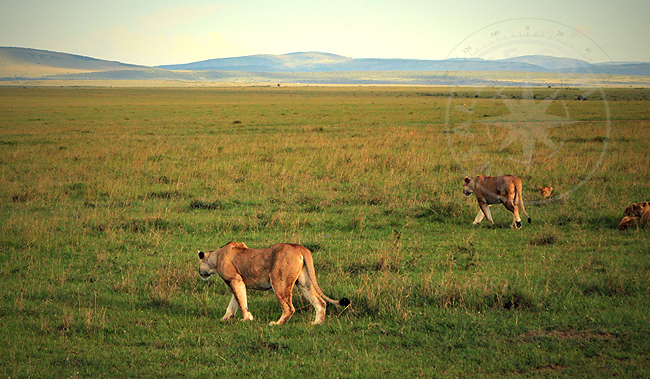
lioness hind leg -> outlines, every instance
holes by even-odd
[[[522,224],[522,223],[519,212],[519,207],[516,205],[514,205],[514,218],[513,223],[514,227],[518,229],[521,228]]]
[[[513,222],[511,226],[511,228],[521,228],[522,224],[519,212],[519,206],[514,203],[512,199],[508,199],[504,204],[504,205],[509,211],[513,212]]]
[[[314,287],[305,270],[304,269],[299,277],[297,283],[298,286],[301,290],[305,298],[314,306],[315,310],[315,318],[311,325],[321,324],[324,321],[326,313],[326,307],[327,303],[318,293]]]
[[[295,312],[295,308],[292,302],[292,293],[293,285],[291,284],[287,286],[279,286],[282,288],[276,288],[274,285],[274,291],[282,309],[282,314],[278,321],[272,322],[271,321],[270,325],[281,325],[290,319]]]

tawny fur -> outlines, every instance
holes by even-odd
[[[551,197],[553,189],[553,187],[538,187],[538,190],[540,194],[543,198],[547,198]]]
[[[520,228],[522,223],[519,213],[520,208],[526,215],[530,224],[531,220],[525,209],[522,193],[522,182],[520,178],[512,175],[508,175],[493,177],[481,175],[471,178],[465,177],[463,181],[463,193],[468,196],[474,193],[480,208],[480,210],[472,224],[479,224],[485,216],[492,225],[494,223],[491,214],[490,205],[502,203],[509,211],[513,212],[513,219],[512,228]]]
[[[623,213],[623,217],[620,222],[618,226],[618,230],[624,230],[630,227],[635,226],[646,226],[650,225],[650,202],[644,201],[646,202],[634,203],[627,207]]]
[[[295,244],[277,244],[269,248],[257,249],[251,249],[242,243],[231,242],[212,252],[199,252],[200,265],[199,270],[200,276],[206,280],[212,275],[218,274],[230,288],[233,295],[222,320],[227,320],[234,317],[238,309],[242,310],[244,320],[254,320],[247,303],[247,289],[264,290],[273,289],[282,309],[282,316],[270,325],[279,325],[288,321],[295,311],[292,301],[292,291],[295,284],[299,287],[307,300],[315,307],[316,315],[312,324],[318,324],[324,321],[327,302],[338,305],[346,306],[350,304],[349,299],[333,300],[324,294],[317,283],[311,251],[303,246]]]

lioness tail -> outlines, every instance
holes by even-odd
[[[337,301],[328,297],[321,289],[317,282],[314,267],[313,258],[310,250],[302,246],[303,251],[302,251],[305,262],[309,275],[314,287],[321,297],[328,303],[342,306],[346,306],[350,305],[350,300],[344,297]]]

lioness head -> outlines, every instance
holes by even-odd
[[[210,252],[206,252],[198,251],[198,256],[200,260],[199,271],[199,276],[204,280],[208,280],[211,275],[217,274],[217,256],[224,248],[233,247],[248,248],[246,244],[244,243],[229,242],[229,243],[218,249]]]
[[[198,251],[198,256],[200,260],[199,273],[200,277],[204,280],[208,280],[210,276],[216,273],[216,270],[210,259],[214,252],[207,252]]]
[[[649,208],[650,210],[650,203],[648,202],[642,202],[640,203],[634,203],[629,206],[624,212],[624,216],[628,216],[641,217]]]
[[[463,181],[463,194],[467,196],[471,195],[474,191],[475,184],[475,180],[466,176]]]

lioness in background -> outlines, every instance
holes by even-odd
[[[480,210],[473,223],[477,224],[482,221],[483,217],[487,217],[488,221],[492,224],[494,223],[490,211],[490,205],[501,203],[510,211],[514,213],[514,219],[511,227],[516,228],[520,228],[522,223],[519,213],[519,206],[526,215],[530,224],[531,220],[525,209],[522,194],[522,182],[520,178],[512,175],[507,175],[495,177],[480,175],[473,178],[465,177],[463,183],[463,193],[467,196],[474,193],[479,204]]]
[[[650,202],[641,202],[639,203],[634,203],[627,207],[624,212],[624,216],[621,220],[618,226],[618,230],[624,230],[632,226],[646,226],[650,225]]]
[[[303,294],[316,310],[316,316],[312,324],[319,324],[324,320],[326,311],[326,302],[343,306],[349,305],[350,301],[346,298],[337,301],[326,296],[318,286],[311,251],[304,247],[296,244],[277,244],[269,248],[257,249],[250,249],[243,243],[231,242],[212,252],[198,252],[200,261],[199,274],[206,281],[211,275],[218,274],[230,288],[233,294],[229,305],[222,319],[227,320],[234,317],[238,309],[242,310],[244,320],[253,320],[253,315],[248,311],[246,289],[266,290],[273,289],[283,311],[278,321],[269,323],[273,325],[280,325],[289,320],[295,311],[292,301],[292,290],[295,282],[301,290]]]

